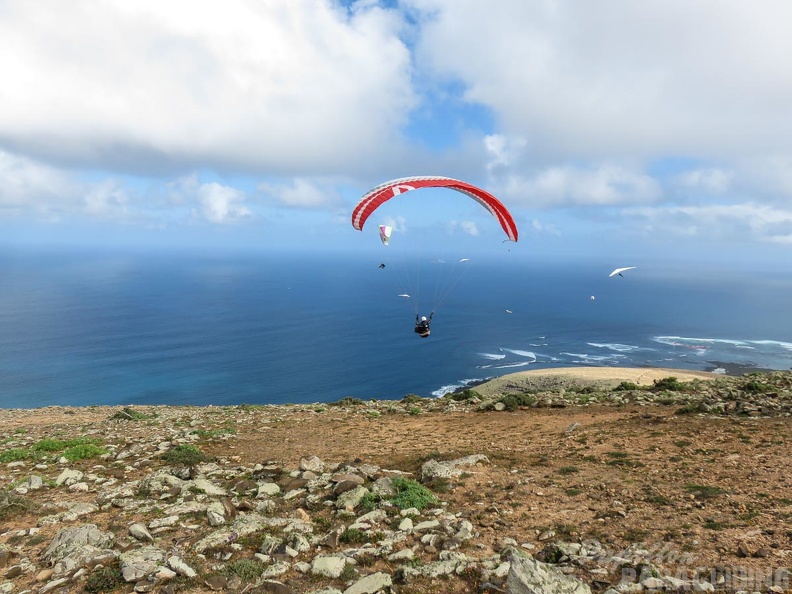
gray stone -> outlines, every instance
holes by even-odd
[[[311,565],[311,574],[318,575],[334,579],[340,577],[346,565],[346,560],[344,557],[336,556],[323,556],[321,555],[314,558]]]
[[[179,557],[174,555],[167,559],[168,568],[169,567],[178,574],[188,578],[196,577],[197,572],[188,565]]]
[[[73,552],[79,551],[82,547],[90,546],[98,548],[103,548],[111,546],[114,538],[113,534],[102,532],[95,524],[88,524],[83,526],[66,528],[59,530],[41,557],[47,562],[52,563],[68,556]]]
[[[82,479],[85,474],[78,470],[64,469],[56,479],[56,485],[59,486],[65,485],[68,486],[78,483]]]
[[[305,457],[300,458],[299,464],[300,470],[305,471],[310,471],[315,473],[320,474],[324,471],[325,465],[323,461],[319,458],[315,456]]]
[[[129,532],[131,536],[138,540],[143,541],[153,542],[154,540],[153,536],[151,535],[146,526],[140,523],[133,523],[129,528]]]
[[[355,509],[369,492],[367,488],[363,486],[358,486],[354,489],[346,492],[339,496],[336,502],[336,507],[340,509],[345,509],[351,511]]]
[[[123,553],[119,557],[123,577],[126,582],[137,582],[157,572],[165,557],[165,552],[154,546],[147,546]]]
[[[554,566],[540,562],[532,558],[513,553],[509,557],[510,568],[506,583],[506,593],[515,594],[592,594],[589,586],[574,578],[566,575]]]
[[[473,455],[449,461],[445,461],[429,460],[422,465],[421,474],[421,479],[423,483],[437,478],[450,478],[459,476],[465,471],[458,467],[473,466],[480,463],[489,463],[489,460],[485,455]]]
[[[392,585],[392,579],[389,574],[382,572],[378,572],[364,577],[345,590],[342,594],[374,594]]]

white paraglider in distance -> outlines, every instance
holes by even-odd
[[[623,272],[637,268],[638,267],[632,266],[630,267],[624,267],[615,269],[614,271],[609,274],[609,278],[617,275],[623,277],[622,272]]]

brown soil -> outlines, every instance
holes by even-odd
[[[257,407],[234,413],[234,435],[225,440],[209,439],[199,444],[204,452],[239,465],[275,461],[296,466],[301,457],[315,455],[328,462],[360,461],[419,474],[421,463],[431,457],[449,460],[471,454],[485,454],[491,463],[478,465],[450,483],[433,485],[441,499],[473,521],[481,547],[496,549],[505,536],[543,548],[542,534],[552,530],[556,539],[577,542],[596,539],[613,554],[639,543],[653,555],[652,561],[681,577],[697,568],[740,567],[769,572],[792,565],[792,425],[789,418],[746,418],[675,414],[674,406],[599,406],[519,409],[513,412],[431,412],[373,415],[366,407],[317,405],[296,407]],[[100,407],[0,412],[0,436],[22,428],[34,433],[80,434],[105,422],[115,409]],[[647,370],[631,370],[629,378],[611,369],[607,381],[651,382],[655,377]],[[227,426],[229,416],[210,406],[202,417],[204,429]],[[525,374],[515,374],[476,389],[483,393],[502,390],[505,383],[525,381]],[[151,430],[142,425],[129,424],[128,440]],[[182,407],[184,417],[195,418],[197,408]],[[135,407],[143,412],[164,407]],[[680,379],[690,379],[681,372],[672,373]],[[673,375],[664,369],[659,377]]]

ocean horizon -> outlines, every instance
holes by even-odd
[[[435,280],[460,263],[454,255],[444,261],[405,257],[405,265],[419,271],[408,286],[392,265],[382,268],[374,254],[209,254],[4,250],[0,255],[0,408],[142,404],[215,405],[333,402],[346,397],[365,399],[400,399],[409,394],[432,397],[515,371],[572,366],[656,367],[736,373],[764,369],[787,370],[792,366],[792,316],[788,316],[792,275],[754,275],[737,270],[643,265],[621,277],[607,278],[611,268],[632,262],[541,263],[497,253],[469,260],[434,314],[431,337],[423,340],[412,332],[416,313],[429,314]],[[426,295],[417,310],[412,298],[398,297],[406,291]]]

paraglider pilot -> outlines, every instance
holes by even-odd
[[[428,318],[424,316],[419,319],[418,313],[416,315],[416,319],[414,332],[418,334],[423,338],[430,336],[430,326],[433,314],[433,311]]]

